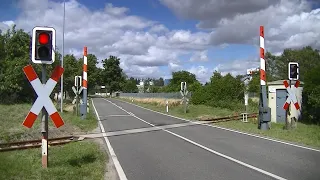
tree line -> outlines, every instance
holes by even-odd
[[[245,86],[241,80],[246,75],[240,75],[233,77],[230,73],[223,75],[216,71],[212,74],[210,81],[203,85],[197,80],[195,75],[187,71],[178,71],[172,73],[172,78],[169,84],[165,87],[163,78],[156,79],[148,78],[143,79],[145,85],[142,90],[144,92],[156,93],[157,92],[178,92],[180,89],[180,82],[187,82],[189,92],[192,93],[191,103],[207,105],[215,107],[234,109],[243,108]],[[32,64],[36,71],[39,76],[41,75],[41,65],[32,63],[29,56],[29,50],[31,36],[21,29],[17,30],[13,27],[0,35],[0,103],[11,103],[32,102],[36,99],[36,94],[21,69],[28,64]],[[319,50],[313,48],[308,46],[297,50],[289,49],[285,49],[280,57],[273,55],[268,51],[265,56],[267,64],[266,69],[268,82],[278,80],[288,79],[288,62],[293,61],[298,62],[300,66],[300,80],[304,82],[303,99],[303,106],[304,120],[311,122],[320,122],[320,59]],[[115,56],[110,56],[102,61],[102,68],[97,67],[98,63],[97,57],[93,54],[88,54],[88,90],[90,95],[102,89],[101,86],[105,86],[107,91],[112,93],[117,91],[135,93],[140,91],[137,86],[141,79],[127,76],[120,67],[120,59]],[[64,90],[73,98],[72,86],[74,85],[74,76],[78,75],[82,76],[83,58],[77,59],[73,54],[68,54],[64,56]],[[255,73],[252,80],[249,84],[249,91],[259,94],[260,90],[260,80],[259,73]],[[56,57],[55,61],[52,65],[46,66],[48,79],[54,67],[61,64],[61,54],[56,50]],[[60,86],[57,85],[51,95],[60,92]],[[153,84],[148,83],[152,80]]]

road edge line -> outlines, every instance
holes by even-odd
[[[249,136],[262,139],[287,145],[295,147],[309,150],[313,151],[320,152],[320,150],[313,148],[305,146],[295,144],[279,140],[267,137],[260,136],[255,134],[249,133],[244,132],[232,129],[221,127],[219,127],[214,125],[206,124],[201,124],[194,121],[189,120],[171,115],[156,111],[140,106],[132,103],[121,100],[118,101],[122,102],[136,106],[150,111],[153,112],[167,116],[181,120],[182,120],[194,123],[200,125],[208,126],[211,127],[224,130]]]
[[[106,135],[105,129],[104,128],[100,120],[100,117],[98,113],[94,104],[93,99],[91,99],[92,104],[95,111],[95,112],[98,122],[100,128],[102,133],[103,133],[104,139],[107,145],[107,147],[111,156],[111,158],[118,174],[120,180],[128,180],[120,163],[115,153],[114,149],[113,149],[109,140]]]

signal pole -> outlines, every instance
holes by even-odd
[[[64,0],[63,17],[63,28],[62,37],[63,35],[62,40],[62,55],[61,62],[61,66],[63,69],[64,57],[64,37],[65,21],[65,0]],[[63,75],[62,73],[61,80],[61,99],[60,110],[62,114],[63,112]]]
[[[34,27],[32,33],[32,48],[31,59],[33,63],[42,65],[42,84],[45,85],[46,83],[46,64],[52,64],[55,60],[55,47],[56,43],[55,41],[56,35],[55,29],[50,27]],[[43,168],[47,168],[48,166],[48,110],[47,112],[45,108],[42,108],[41,130],[42,136],[42,164]]]

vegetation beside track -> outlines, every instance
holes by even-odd
[[[74,142],[63,145],[49,147],[48,169],[43,169],[41,163],[41,148],[21,150],[0,153],[0,179],[22,179],[26,180],[55,179],[67,179],[71,180],[86,179],[103,179],[106,171],[106,162],[108,162],[108,156],[105,150],[101,148],[101,140],[86,140],[88,141]],[[0,141],[3,143],[39,139],[41,138],[40,119],[40,114],[32,128],[26,128],[21,124],[32,106],[31,104],[15,104],[13,105],[0,105]],[[60,113],[65,123],[65,125],[57,129],[53,124],[49,116],[49,138],[65,136],[76,134],[81,134],[93,131],[98,127],[97,122],[90,100],[90,109],[86,120],[82,120],[80,116],[76,116],[72,111],[73,107],[69,104],[64,105],[64,112]]]

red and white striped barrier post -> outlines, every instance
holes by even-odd
[[[48,113],[52,120],[53,120],[54,125],[58,128],[65,124],[62,119],[49,96],[50,95],[62,74],[63,74],[64,70],[62,67],[58,66],[54,69],[53,73],[50,79],[44,85],[46,76],[45,65],[42,66],[42,84],[36,73],[31,65],[29,65],[22,68],[27,78],[34,89],[38,97],[35,102],[30,111],[24,120],[23,125],[29,128],[32,127],[40,112],[42,109],[42,131],[41,129],[42,135],[42,166],[47,168],[48,164]]]
[[[259,123],[258,128],[262,130],[266,130],[270,129],[269,124],[269,123],[271,119],[271,110],[268,106],[267,98],[266,81],[266,70],[265,51],[264,30],[264,26],[260,26],[260,96],[259,115]]]
[[[83,68],[83,79],[82,83],[83,89],[83,103],[84,103],[82,111],[83,111],[82,114],[82,119],[85,119],[86,118],[87,110],[87,89],[88,85],[87,78],[87,47],[84,47],[83,54],[83,63],[84,61]]]
[[[260,26],[260,84],[261,86],[265,86],[266,84],[266,65],[264,51],[265,53],[264,38],[264,27],[262,26]]]

